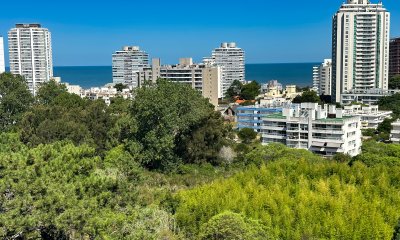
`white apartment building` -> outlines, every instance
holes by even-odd
[[[51,34],[46,28],[42,28],[40,24],[16,24],[16,27],[11,29],[8,33],[9,54],[10,68],[11,73],[20,75],[24,77],[32,94],[36,95],[36,92],[40,85],[50,80],[53,76],[52,46],[51,41]]]
[[[375,89],[388,90],[389,61],[390,21],[390,14],[383,6],[381,2],[374,4],[370,3],[370,0],[348,0],[340,8],[333,18],[332,68],[332,98],[337,102],[341,102],[341,95],[349,91],[356,90],[368,90]]]
[[[400,119],[398,119],[398,120],[392,123],[391,126],[392,124],[391,137],[391,141],[394,143],[400,143]]]
[[[126,46],[121,50],[115,52],[112,56],[112,61],[113,83],[116,84],[120,83],[125,84],[134,87],[139,87],[138,72],[144,68],[149,68],[149,56],[146,52],[141,50],[138,46]]]
[[[244,84],[245,78],[245,52],[241,48],[237,47],[236,43],[232,42],[233,43],[222,43],[220,47],[213,50],[211,59],[205,59],[205,62],[211,62],[216,64],[222,68],[223,76],[220,95],[224,96],[227,90],[236,79]]]
[[[5,66],[4,49],[4,40],[2,36],[0,36],[0,74],[5,72]]]
[[[376,105],[365,106],[359,105],[351,105],[349,106],[344,106],[343,111],[344,109],[344,115],[357,116],[361,117],[361,125],[362,129],[377,129],[379,124],[381,124],[385,119],[390,118],[391,118],[392,111],[380,111],[378,106]]]
[[[356,156],[361,152],[361,119],[357,116],[343,116],[343,109],[338,109],[333,105],[327,105],[321,106],[315,103],[304,103],[295,105],[284,107],[281,112],[273,114],[265,115],[261,124],[262,143],[267,144],[277,142],[292,148],[307,149],[315,153],[327,156],[331,156],[337,153],[341,153]]]
[[[330,59],[325,59],[323,63],[317,66],[313,66],[313,87],[316,92],[320,95],[331,95],[332,77],[332,60]]]
[[[218,106],[218,99],[222,97],[220,94],[220,90],[222,75],[222,71],[219,66],[210,64],[194,64],[192,58],[181,58],[178,65],[161,65],[161,59],[152,59],[153,66],[144,69],[138,73],[138,78],[142,84],[146,81],[150,81],[154,82],[160,78],[169,80],[176,83],[186,84],[201,92],[203,97],[208,98],[214,106]]]

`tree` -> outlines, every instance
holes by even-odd
[[[122,92],[124,89],[128,88],[128,86],[124,84],[120,83],[117,84],[116,85],[115,83],[114,88],[116,88],[118,92]]]
[[[385,118],[383,122],[379,124],[377,130],[382,133],[390,133],[392,128],[392,126],[391,125],[394,120],[395,119],[391,119]]]
[[[400,116],[400,93],[397,93],[390,96],[381,97],[378,102],[379,108],[382,110],[388,110],[393,111],[393,113],[395,116],[396,117]]]
[[[240,96],[241,94],[242,89],[243,85],[239,80],[235,80],[227,90],[226,93],[225,97],[231,100],[232,100],[236,97]]]
[[[296,96],[293,101],[293,103],[303,103],[307,102],[314,103],[321,103],[321,99],[320,98],[316,92],[312,90],[307,90],[303,92],[302,95]]]
[[[257,134],[253,129],[249,128],[244,128],[240,130],[239,129],[238,136],[242,142],[247,144],[252,142],[257,136]]]
[[[24,112],[26,112],[29,108],[33,102],[33,97],[29,90],[25,81],[23,77],[18,75],[14,75],[10,73],[2,73],[0,76],[0,131],[4,131],[8,130],[14,126],[15,124],[19,122]]]
[[[148,85],[136,90],[135,97],[130,109],[131,116],[136,119],[137,125],[137,132],[134,140],[141,144],[143,148],[143,165],[151,169],[175,169],[184,161],[190,161],[181,158],[180,154],[175,151],[176,147],[182,136],[187,136],[186,133],[196,132],[194,130],[199,128],[214,112],[214,107],[209,103],[207,99],[203,98],[199,92],[186,85],[173,83],[162,79],[154,85]],[[216,127],[215,131],[220,131]]]
[[[389,81],[389,89],[400,89],[400,75],[395,75],[397,76],[393,76]]]
[[[233,213],[228,211],[217,215],[213,217],[205,224],[201,228],[199,236],[199,239],[204,240],[265,240],[269,239],[269,238],[264,228],[256,221],[247,220],[240,214]]]
[[[50,81],[42,84],[38,90],[37,95],[38,102],[42,104],[50,104],[60,95],[67,92],[67,87],[63,84],[57,83],[56,81],[52,80]]]
[[[243,99],[249,100],[253,100],[260,94],[261,90],[261,86],[258,82],[254,81],[251,82],[242,86],[241,92],[240,95]]]
[[[392,240],[400,240],[400,218],[398,222],[398,223],[395,228],[394,231],[393,235]]]

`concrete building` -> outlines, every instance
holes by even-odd
[[[245,82],[245,52],[241,48],[237,47],[236,43],[222,43],[220,47],[213,50],[211,59],[205,59],[205,63],[214,63],[222,68],[223,77],[221,85],[220,95],[224,96],[227,90],[235,80],[237,80],[243,83]]]
[[[263,121],[262,118],[266,115],[281,112],[283,108],[279,107],[272,107],[252,106],[241,106],[236,108],[236,117],[237,127],[239,130],[245,128],[250,128],[256,131],[257,132],[261,132],[261,126]]]
[[[342,94],[341,97],[341,103],[344,105],[349,105],[355,102],[358,103],[362,103],[368,105],[377,105],[380,98],[384,97],[385,96],[390,96],[397,93],[400,93],[400,90],[389,90],[375,89],[371,89],[369,90],[351,90]]]
[[[400,75],[400,37],[396,38],[395,38],[390,41],[389,56],[390,57],[389,64],[389,77],[392,77],[396,75]]]
[[[48,29],[42,28],[40,24],[16,24],[16,27],[11,29],[8,33],[9,54],[10,68],[11,73],[22,75],[25,79],[31,92],[35,95],[37,90],[41,84],[50,80],[53,76],[52,48],[51,39],[51,34]]]
[[[4,49],[4,40],[2,36],[0,36],[0,74],[4,72],[5,72],[5,66]]]
[[[394,144],[395,143],[399,144],[400,142],[400,119],[398,119],[398,120],[392,123],[391,125],[392,125],[391,136],[391,140]]]
[[[323,63],[317,66],[313,66],[313,87],[316,92],[320,95],[331,95],[332,77],[332,60],[330,59],[325,59]]]
[[[334,101],[340,102],[342,93],[354,90],[368,90],[375,89],[388,90],[389,68],[389,51],[390,29],[390,14],[383,6],[381,2],[373,4],[368,0],[347,0],[347,2],[342,4],[338,12],[334,15],[333,20],[332,53],[332,97]]]
[[[390,118],[391,118],[392,111],[380,111],[378,106],[376,105],[367,106],[357,105],[352,105],[348,106],[344,106],[344,115],[349,116],[359,116],[361,119],[361,125],[362,129],[377,129],[379,124],[381,124],[385,119]]]
[[[361,151],[361,121],[359,116],[343,116],[343,109],[336,109],[335,105],[327,106],[329,105],[320,106],[315,103],[303,103],[300,105],[296,105],[283,108],[281,112],[274,114],[265,115],[262,120],[261,128],[262,140],[262,144],[276,143],[281,143],[292,148],[307,149],[315,153],[327,156],[331,156],[337,153],[342,153],[354,156],[358,155]]]
[[[194,64],[192,58],[181,58],[178,65],[161,65],[161,59],[152,59],[152,66],[139,71],[138,76],[140,84],[150,81],[155,82],[158,78],[167,79],[176,83],[180,83],[189,85],[202,93],[203,97],[208,98],[214,106],[218,106],[218,99],[222,97],[220,94],[220,90],[222,78],[222,70],[219,66],[210,64]]]
[[[139,87],[138,72],[145,68],[149,68],[149,56],[146,52],[141,50],[138,46],[126,46],[121,50],[115,52],[112,56],[113,83],[116,84],[120,83],[128,85],[134,87]]]

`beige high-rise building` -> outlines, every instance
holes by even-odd
[[[220,91],[222,75],[222,69],[218,66],[210,64],[194,64],[192,58],[181,58],[178,65],[161,65],[161,59],[152,59],[152,66],[144,69],[138,73],[139,85],[143,85],[147,81],[155,82],[158,78],[166,79],[176,83],[186,84],[201,92],[203,97],[208,98],[210,102],[215,106],[218,106],[218,99],[221,98]]]
[[[332,60],[330,59],[325,59],[323,63],[317,66],[313,66],[313,87],[316,92],[320,95],[331,95],[332,77]]]
[[[367,92],[376,89],[387,90],[388,86],[390,23],[390,14],[384,7],[381,2],[374,4],[367,0],[347,0],[340,8],[333,18],[332,71],[332,99],[340,103],[342,94],[354,91],[363,91]]]
[[[9,54],[10,68],[11,73],[22,75],[25,79],[31,92],[35,95],[37,90],[41,84],[46,82],[53,78],[52,46],[51,41],[51,34],[46,28],[42,28],[40,24],[16,24],[16,27],[11,29],[8,33]]]

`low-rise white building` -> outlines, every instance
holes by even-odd
[[[391,141],[394,143],[400,143],[400,119],[396,120],[398,121],[392,123],[391,137]]]
[[[392,111],[380,111],[378,106],[376,105],[367,106],[357,105],[352,105],[348,106],[344,106],[344,115],[347,115],[360,116],[361,118],[362,129],[377,129],[379,124],[380,124],[387,118],[391,118]]]
[[[277,142],[292,148],[307,149],[315,153],[327,156],[331,156],[337,153],[347,154],[351,156],[357,156],[361,151],[361,118],[358,116],[345,116],[343,109],[338,109],[333,105],[326,105],[322,106],[315,103],[304,103],[295,105],[284,107],[281,112],[264,116],[261,125],[262,143],[267,144]]]

